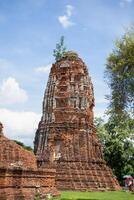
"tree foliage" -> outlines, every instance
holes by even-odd
[[[60,41],[60,42],[56,44],[56,49],[53,50],[53,55],[55,58],[56,62],[60,60],[62,58],[66,51],[66,47],[64,45],[64,36],[61,36]]]
[[[122,182],[122,177],[127,174],[134,176],[134,146],[133,144],[134,136],[133,132],[134,128],[134,124],[132,118],[128,115],[126,115],[124,121],[124,115],[121,119],[113,117],[109,121],[105,123],[101,118],[97,118],[96,117],[95,122],[97,129],[98,135],[103,146],[104,152],[104,158],[109,166],[112,168],[113,172],[117,177],[121,184]]]
[[[105,76],[109,86],[111,90],[111,95],[109,96],[108,97],[110,101],[110,107],[108,107],[112,109],[108,110],[117,113],[115,114],[120,114],[123,110],[128,110],[133,112],[134,106],[134,27],[133,25],[124,35],[121,39],[117,40],[116,39],[115,48],[111,54],[109,55],[107,60]]]
[[[109,136],[107,141],[105,144],[106,148],[105,149],[105,158],[108,164],[109,165],[110,165],[113,170],[113,171],[120,181],[121,181],[123,176],[127,174],[129,174],[134,175],[134,151],[133,140],[134,134],[133,136],[134,124],[132,118],[128,115],[127,114],[124,116],[119,117],[121,118],[116,117],[116,116],[110,119],[105,125],[106,132],[107,132]]]
[[[25,149],[29,151],[33,151],[33,149],[29,146],[27,146],[23,143],[17,140],[13,140],[15,143],[19,145]]]
[[[108,165],[110,166],[120,182],[121,183],[124,174],[129,174],[134,176],[134,119],[133,121],[134,109],[134,27],[131,27],[123,36],[122,38],[116,41],[114,51],[108,56],[106,66],[105,77],[110,88],[110,95],[108,96],[109,102],[109,106],[107,110],[107,115],[108,113],[109,118],[107,122],[105,122],[101,119],[96,119],[95,122],[97,127],[99,138],[103,145],[104,149],[104,157]]]

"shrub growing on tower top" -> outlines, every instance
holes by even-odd
[[[60,42],[56,44],[56,49],[54,49],[53,54],[53,55],[55,58],[56,62],[60,60],[64,55],[66,51],[66,47],[64,45],[64,36],[61,36],[60,41]]]

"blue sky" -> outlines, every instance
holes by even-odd
[[[54,61],[53,50],[61,35],[64,35],[65,39],[65,43],[68,49],[76,51],[85,62],[89,69],[89,73],[93,81],[96,101],[95,116],[103,116],[105,110],[107,106],[105,95],[109,93],[109,89],[104,81],[104,70],[107,56],[112,50],[114,46],[114,40],[119,37],[124,33],[124,29],[133,23],[134,19],[134,0],[54,0],[0,0],[0,121],[2,121],[5,127],[5,133],[8,137],[18,139],[26,143],[31,145],[35,134],[35,130],[40,119],[43,95],[47,81],[50,67]]]

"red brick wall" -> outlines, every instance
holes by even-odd
[[[38,192],[43,195],[44,195],[47,193],[51,193],[54,195],[55,195],[59,194],[56,189],[55,186],[55,170],[51,169],[41,170],[30,170],[16,169],[12,169],[0,168],[0,200],[14,200],[12,199],[19,200],[23,199],[26,200],[33,200],[34,197],[37,192]]]

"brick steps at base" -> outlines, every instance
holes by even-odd
[[[101,190],[117,190],[119,187],[118,183],[116,181],[113,177],[113,175],[111,171],[108,167],[107,168],[104,162],[104,164],[99,166],[99,165],[84,162],[83,163],[79,162],[75,162],[71,163],[66,163],[66,165],[61,163],[60,162],[58,166],[57,164],[56,175],[56,184],[58,189],[63,190],[73,190],[88,191],[96,190],[94,191]]]

